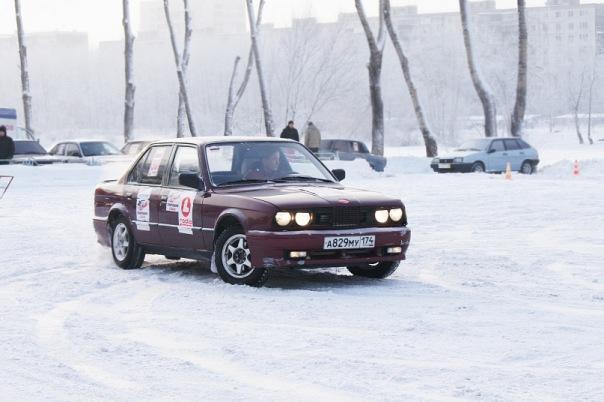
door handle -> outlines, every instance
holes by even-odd
[[[508,156],[508,153],[504,153],[501,155],[505,156]]]
[[[161,198],[161,202],[163,203],[167,202],[168,197],[166,196],[162,196]]]
[[[130,199],[134,198],[132,196],[132,193],[126,193],[126,198]]]

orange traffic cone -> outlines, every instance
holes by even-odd
[[[512,174],[511,165],[508,161],[506,169],[505,178],[507,180],[512,180]]]
[[[580,169],[578,160],[575,160],[573,168],[573,175],[575,176],[579,176],[580,174]]]

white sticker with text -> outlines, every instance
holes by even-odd
[[[150,222],[150,201],[152,189],[150,188],[146,188],[139,191],[137,195],[136,207],[136,211],[137,229],[141,231],[149,231],[150,229],[149,220]]]
[[[178,214],[178,229],[180,233],[187,234],[193,234],[193,216],[194,204],[196,192],[185,191],[187,192],[181,192]]]

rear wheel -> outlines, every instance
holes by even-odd
[[[529,161],[524,161],[520,169],[520,173],[525,174],[531,174],[534,172],[534,168],[532,163]]]
[[[112,224],[111,243],[112,254],[114,261],[121,269],[139,269],[144,261],[145,255],[143,248],[137,243],[124,217],[120,217]]]
[[[246,285],[256,287],[262,287],[268,279],[269,275],[268,269],[264,268],[253,268],[251,263],[250,252],[245,235],[242,228],[237,226],[232,226],[223,231],[216,241],[214,257],[217,270],[219,275],[225,282],[236,285]]]
[[[482,162],[476,162],[472,165],[471,172],[476,173],[483,173],[485,172],[485,168]]]
[[[362,266],[346,267],[353,275],[362,277],[378,279],[383,279],[388,277],[394,273],[398,267],[400,263],[399,261],[394,261],[390,262],[382,262],[375,264],[370,264]]]

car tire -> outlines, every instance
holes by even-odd
[[[348,267],[347,268],[349,272],[356,276],[375,279],[384,279],[392,275],[396,271],[399,266],[400,262],[398,261],[393,261],[391,262],[380,262],[375,265],[371,265]]]
[[[129,226],[125,218],[119,217],[111,224],[111,248],[114,261],[120,268],[128,270],[140,268],[144,262],[145,254],[144,249],[137,243]]]
[[[474,173],[484,173],[485,171],[485,167],[483,163],[481,162],[475,162],[472,166],[471,168],[471,172]]]
[[[231,226],[224,230],[218,237],[215,243],[214,261],[219,275],[223,281],[230,284],[237,285],[245,285],[255,287],[261,287],[265,284],[269,277],[269,270],[266,268],[251,268],[250,251],[248,247],[246,237],[242,228],[237,226]]]
[[[529,175],[534,173],[534,169],[533,164],[529,161],[524,161],[521,166],[520,171],[520,173]]]

